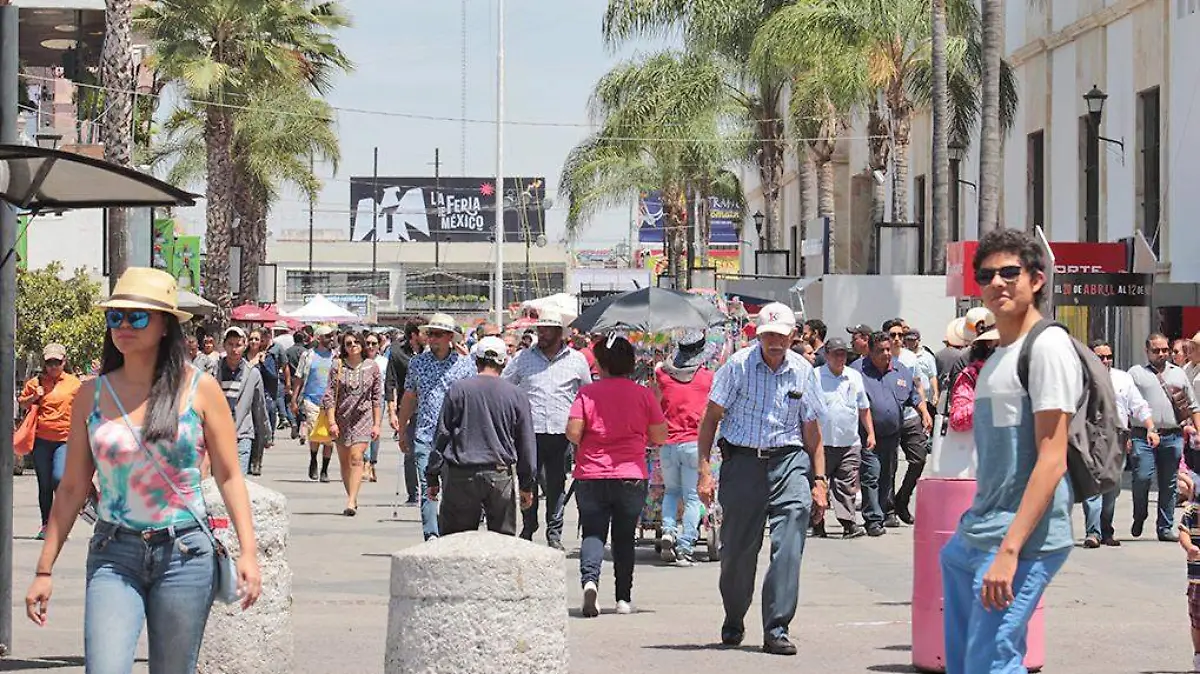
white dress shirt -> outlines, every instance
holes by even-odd
[[[1120,426],[1123,430],[1129,430],[1130,426],[1129,422],[1131,418],[1137,421],[1142,425],[1152,416],[1151,408],[1139,390],[1130,374],[1113,367],[1110,371],[1115,394]]]

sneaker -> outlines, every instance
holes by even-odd
[[[675,549],[676,542],[674,534],[667,532],[662,535],[659,541],[660,557],[665,563],[673,563],[677,560],[678,556]]]
[[[634,614],[635,610],[631,602],[621,600],[616,602],[616,607],[615,612],[619,615],[629,615]]]
[[[309,480],[314,481],[318,480],[318,466],[316,458],[312,457],[309,464],[308,471],[308,476]]]
[[[1083,547],[1089,549],[1094,549],[1099,548],[1101,544],[1100,537],[1095,535],[1088,535],[1083,542]]]
[[[34,540],[44,540],[46,532],[46,526],[42,525],[40,529],[34,536]]]
[[[589,581],[583,586],[583,596],[582,613],[584,617],[596,617],[600,614],[598,603],[598,589],[596,583]]]
[[[695,562],[691,552],[681,552],[676,555],[676,559],[671,564],[672,566],[680,568],[689,568],[695,566]]]
[[[901,526],[901,522],[899,518],[894,514],[886,516],[883,526],[887,528],[898,528]]]
[[[876,524],[874,525],[870,525],[866,527],[866,532],[867,536],[872,537],[878,537],[883,535],[886,533],[886,529],[880,525]]]
[[[844,539],[855,539],[867,535],[867,530],[859,525],[855,524],[850,526],[845,527],[842,537]]]
[[[327,471],[322,471],[319,477],[319,481],[323,483],[328,483],[330,480]]]

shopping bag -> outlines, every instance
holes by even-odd
[[[309,442],[322,444],[329,443],[333,441],[329,433],[328,421],[327,414],[323,411],[318,414],[312,430],[309,436]]]
[[[13,445],[14,453],[18,456],[23,456],[30,453],[33,449],[36,435],[38,411],[38,405],[32,405],[20,425],[16,430],[13,437]]]

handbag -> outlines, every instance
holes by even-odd
[[[31,405],[26,415],[19,426],[14,433],[13,440],[13,449],[16,456],[23,456],[29,454],[33,449],[36,437],[37,424],[37,420],[39,409],[38,405]]]
[[[1186,421],[1191,418],[1191,403],[1188,394],[1183,388],[1176,386],[1168,385],[1164,377],[1163,373],[1159,372],[1157,377],[1162,388],[1172,406],[1176,422],[1182,425]]]
[[[225,546],[218,540],[210,527],[208,517],[201,517],[188,500],[162,468],[153,452],[146,446],[137,430],[131,422],[121,402],[105,375],[100,377],[113,399],[123,419],[141,448],[146,454],[157,473],[162,477],[196,520],[212,543],[216,561],[218,577],[215,592],[215,599],[226,604],[232,604],[238,601],[238,574],[235,562]]]

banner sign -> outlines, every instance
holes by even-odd
[[[718,275],[735,275],[740,273],[740,251],[736,249],[710,249],[708,262],[709,266],[715,267]],[[652,278],[656,278],[660,275],[667,273],[668,267],[665,252],[661,250],[645,250],[640,253],[640,267],[652,271]],[[696,256],[696,265],[700,263],[699,255]]]
[[[28,269],[28,229],[32,216],[28,215],[19,215],[17,222],[17,230],[19,234],[16,242],[14,255],[17,269],[27,271]]]
[[[581,314],[602,300],[607,297],[620,295],[630,291],[627,289],[606,289],[602,290],[582,290],[579,294],[579,310]]]
[[[351,177],[350,198],[353,209],[350,215],[349,241],[371,241],[374,233],[373,221],[378,223],[378,241],[434,241],[483,242],[491,240],[495,234],[496,193],[495,178],[371,177]],[[512,177],[504,180],[504,241],[509,242],[525,242],[527,233],[531,241],[545,233],[545,179],[538,177]]]
[[[1148,274],[1122,273],[1056,273],[1053,282],[1054,301],[1056,305],[1087,306],[1134,307],[1149,306],[1151,297],[1152,275]]]
[[[1125,272],[1127,268],[1127,251],[1124,243],[1049,242],[1055,258],[1054,275],[1065,274],[1104,274]],[[973,258],[978,247],[978,241],[962,241],[947,244],[946,297],[980,297],[980,289],[974,278]]]
[[[167,270],[178,279],[178,285],[180,289],[202,295],[201,276],[202,257],[201,252],[201,240],[199,236],[183,236],[176,237],[172,248],[173,265]]]
[[[641,193],[638,204],[639,243],[662,244],[664,240],[665,228],[665,219],[661,191]],[[709,197],[710,243],[723,244],[738,244],[737,224],[740,218],[740,212],[735,203],[716,197]],[[694,213],[693,202],[687,202],[687,212],[689,219]]]

